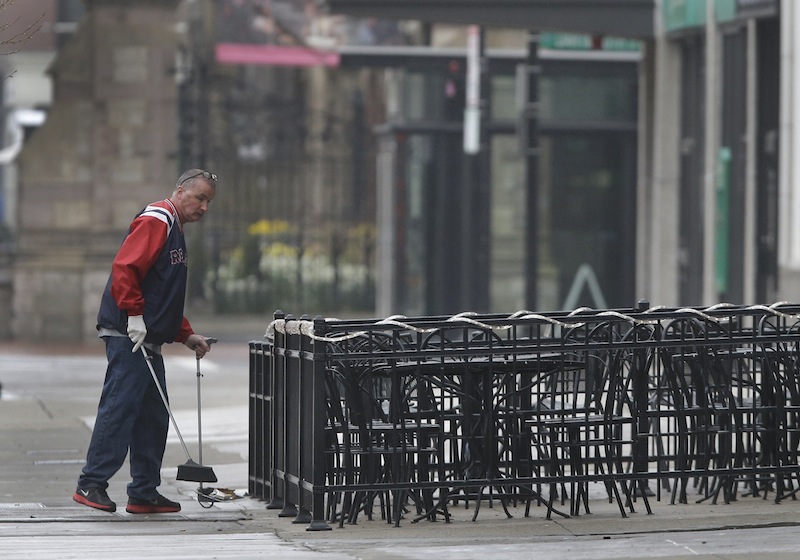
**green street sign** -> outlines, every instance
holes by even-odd
[[[542,33],[540,37],[540,47],[555,50],[592,50],[615,51],[637,51],[641,50],[641,44],[639,41],[625,38],[601,36],[594,37],[590,35],[569,33]]]

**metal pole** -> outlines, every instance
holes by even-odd
[[[538,200],[539,188],[538,184],[539,164],[539,134],[538,130],[539,112],[539,77],[541,73],[541,66],[539,60],[539,49],[540,37],[538,32],[531,31],[528,36],[528,49],[524,75],[526,96],[522,116],[523,148],[526,161],[525,177],[527,189],[526,211],[527,215],[526,240],[526,286],[525,299],[527,309],[536,309],[538,292],[538,275],[539,207]]]
[[[489,279],[490,199],[489,154],[487,126],[490,119],[489,102],[491,80],[488,61],[485,51],[485,30],[478,26],[470,26],[470,47],[468,55],[467,84],[464,124],[464,183],[462,235],[462,274],[463,282],[462,308],[475,311],[486,311],[489,304]]]

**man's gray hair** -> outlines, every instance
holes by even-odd
[[[176,183],[175,187],[176,189],[182,185],[186,181],[193,178],[201,176],[207,181],[214,186],[216,186],[217,177],[216,174],[198,168],[194,168],[186,171],[179,177]]]

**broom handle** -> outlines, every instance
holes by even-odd
[[[148,367],[163,402],[168,413],[173,426],[179,438],[181,444],[188,460],[192,460],[190,454],[182,436],[167,400],[166,396],[161,385],[151,362],[152,358],[147,353],[143,345],[141,349]]]

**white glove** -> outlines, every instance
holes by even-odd
[[[147,331],[143,316],[128,316],[128,328],[127,333],[130,339],[134,342],[134,346],[132,352],[137,352],[145,342]]]

